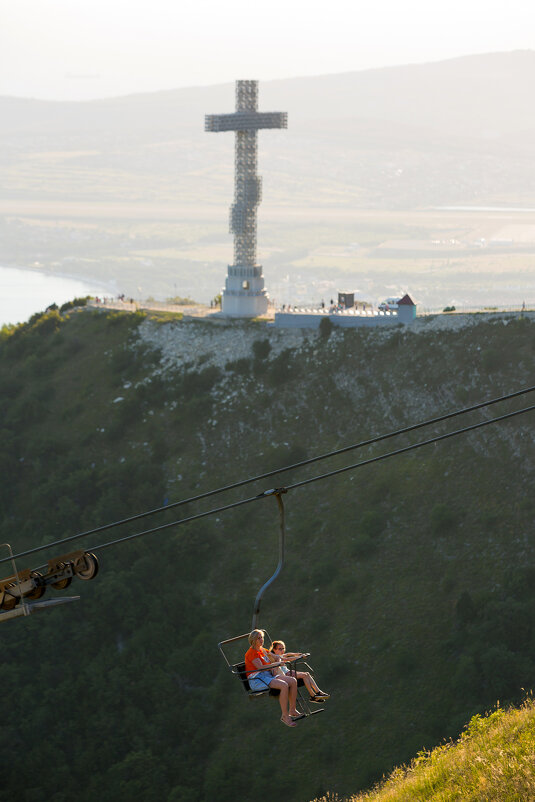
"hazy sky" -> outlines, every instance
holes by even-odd
[[[535,48],[535,28],[531,3],[527,0],[403,0],[370,0],[360,4],[354,0],[331,0],[317,4],[310,0],[131,0],[0,0],[0,94],[49,99],[87,99],[186,86],[213,84],[244,78],[268,79],[332,73],[406,63],[418,63],[474,53]]]

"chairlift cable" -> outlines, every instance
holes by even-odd
[[[110,523],[99,526],[38,547],[30,549],[15,555],[16,558],[30,555],[51,548],[128,523],[162,512],[207,498],[234,489],[321,461],[354,450],[361,448],[428,426],[480,409],[527,394],[535,390],[535,385],[465,408],[461,409],[381,435],[292,464],[209,491]],[[8,561],[9,557],[0,559],[0,564]],[[161,527],[155,529],[146,531],[158,531]],[[183,520],[193,520],[195,516]]]
[[[335,475],[369,465],[419,448],[452,437],[529,412],[535,411],[535,405],[528,407],[460,429],[393,451],[323,474],[293,484],[277,490],[269,490],[254,496],[217,508],[147,530],[131,534],[115,540],[92,547],[88,551],[94,552],[135,538],[150,534],[187,523],[265,498],[275,494],[295,489],[313,482],[325,479]]]
[[[88,548],[88,551],[93,552],[104,549],[117,544],[143,536],[184,524],[212,515],[256,501],[264,497],[264,493],[244,499],[216,508],[181,519],[171,522],[143,531],[134,533],[115,540],[104,543],[94,547]]]
[[[361,462],[338,469],[286,486],[285,490],[289,491],[329,477],[377,462],[384,460],[390,457],[409,452],[429,444],[436,443],[454,436],[474,430],[531,411],[535,411],[535,405],[511,412],[495,418],[477,423],[464,428],[460,429],[419,442],[366,460]]]

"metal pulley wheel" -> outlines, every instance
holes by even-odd
[[[95,554],[88,552],[86,552],[76,559],[73,565],[73,569],[77,577],[83,580],[91,580],[97,575],[99,568],[98,560]]]
[[[63,590],[70,586],[72,582],[72,576],[70,576],[59,580],[51,585],[54,589],[61,590]]]
[[[44,594],[46,590],[46,585],[42,579],[42,574],[37,571],[32,571],[30,575],[33,580],[37,583],[35,588],[33,590],[26,594],[25,598],[32,601],[40,599]]]

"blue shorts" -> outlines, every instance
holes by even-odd
[[[249,686],[252,691],[265,691],[269,689],[269,684],[274,678],[270,670],[262,670],[257,673],[256,676],[248,679]]]

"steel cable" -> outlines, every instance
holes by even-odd
[[[259,481],[361,448],[432,425],[502,402],[513,399],[534,391],[535,385],[511,393],[414,424],[338,449],[252,477],[166,505],[79,533],[61,539],[17,554],[15,558],[25,556],[68,543],[95,534],[181,506],[191,503]],[[6,561],[10,558],[2,558],[0,564]],[[161,527],[157,527],[150,531],[157,531]],[[185,520],[195,520],[193,516]],[[113,542],[122,542],[121,539]],[[346,468],[339,471],[350,470]],[[306,481],[318,481],[316,479]]]
[[[286,486],[280,490],[289,491],[348,471],[357,469],[386,459],[395,456],[412,451],[427,445],[437,442],[511,418],[530,411],[535,411],[534,405],[501,416],[441,435],[437,436],[421,442],[338,469]],[[274,490],[268,490],[258,495],[217,508],[147,530],[131,534],[115,540],[88,549],[88,551],[94,552],[122,542],[184,524],[202,518],[222,512],[229,509],[253,502],[273,495]]]

